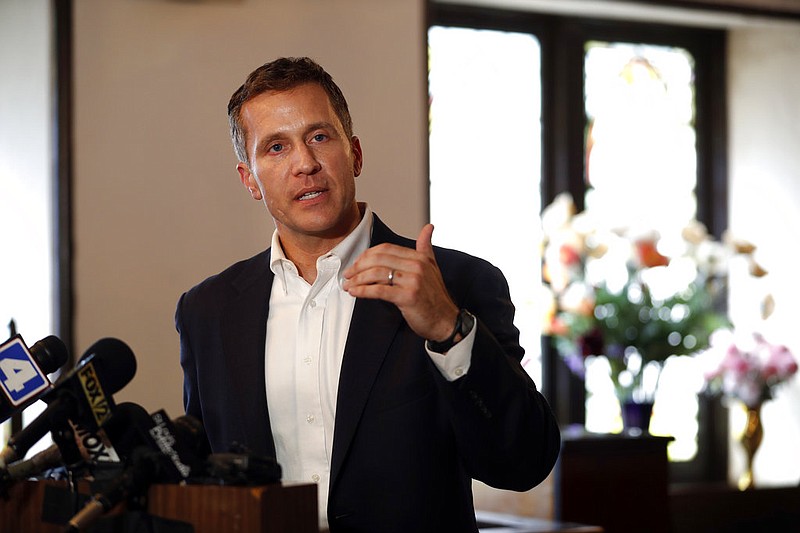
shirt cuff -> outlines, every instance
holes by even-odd
[[[477,328],[477,322],[468,334],[448,351],[446,355],[429,350],[426,343],[426,351],[440,372],[447,381],[454,381],[467,374],[471,363],[471,355]]]

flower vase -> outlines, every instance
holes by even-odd
[[[648,432],[654,404],[652,401],[639,402],[631,400],[620,401],[621,413],[624,431],[633,434],[640,434]]]
[[[763,439],[763,428],[761,420],[761,403],[754,406],[744,405],[746,413],[746,422],[744,430],[739,439],[746,455],[746,466],[744,471],[738,481],[738,486],[740,490],[749,490],[754,488],[753,469],[753,463],[754,457]]]

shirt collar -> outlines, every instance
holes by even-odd
[[[373,224],[373,213],[368,204],[359,202],[358,206],[363,215],[357,227],[332,249],[318,258],[317,262],[318,272],[322,264],[327,258],[334,257],[338,258],[339,264],[337,276],[339,286],[343,281],[342,272],[356,260],[363,252],[369,248]],[[270,268],[277,278],[281,281],[284,291],[287,290],[286,276],[291,273],[297,276],[297,270],[293,263],[286,257],[281,245],[277,229],[272,234]]]

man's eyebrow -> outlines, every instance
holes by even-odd
[[[260,140],[255,148],[255,153],[260,153],[267,149],[271,143],[284,137],[279,133],[275,133],[261,139]]]
[[[257,147],[257,153],[265,149],[272,143],[276,141],[280,141],[286,139],[288,136],[287,132],[283,130],[277,130],[270,133],[259,140]]]
[[[337,131],[335,125],[329,122],[325,121],[321,121],[315,123],[309,124],[307,128],[307,132],[319,129],[332,130],[335,132]]]

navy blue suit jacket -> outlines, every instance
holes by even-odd
[[[554,465],[560,446],[559,430],[551,410],[519,363],[523,354],[513,322],[514,310],[503,273],[487,262],[457,251],[435,248],[435,255],[454,303],[473,312],[478,321],[470,371],[455,382],[446,382],[424,350],[424,341],[411,330],[394,304],[362,298],[356,301],[343,359],[339,384],[332,456],[328,515],[331,532],[400,533],[477,531],[472,503],[471,478],[502,489],[527,490],[544,480]],[[269,249],[204,281],[180,297],[175,322],[180,335],[186,413],[201,419],[213,451],[227,451],[234,441],[250,448],[254,453],[274,455],[265,386],[265,333],[273,275],[269,267]],[[375,216],[371,245],[386,242],[414,248],[414,242],[392,232]]]

